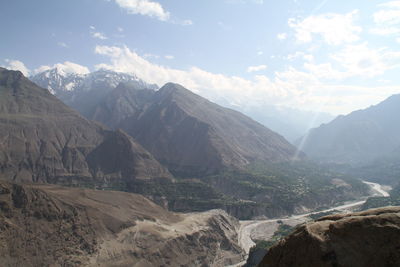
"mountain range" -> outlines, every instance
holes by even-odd
[[[34,75],[30,78],[33,82],[42,87],[47,89],[58,98],[69,106],[78,111],[86,117],[90,117],[94,116],[95,106],[113,89],[121,82],[127,82],[136,87],[142,89],[158,89],[157,85],[152,84],[148,84],[132,74],[121,73],[105,70],[98,70],[98,71],[86,74],[80,74],[66,71],[61,67],[56,67]]]
[[[197,95],[177,84],[170,83],[157,90],[132,76],[130,80],[121,82],[112,89],[109,85],[99,86],[99,81],[95,87],[82,90],[85,94],[95,94],[99,88],[108,88],[97,98],[85,99],[82,95],[82,107],[77,108],[87,119],[96,120],[115,130],[121,129],[130,135],[174,175],[177,180],[134,180],[126,184],[119,184],[113,188],[144,194],[163,206],[176,211],[198,211],[221,207],[239,218],[249,218],[264,214],[272,216],[300,211],[305,207],[314,208],[323,205],[329,205],[341,199],[350,199],[366,193],[366,187],[350,177],[324,171],[313,164],[305,163],[305,156],[281,136],[239,112],[219,106]],[[86,101],[90,101],[92,113],[85,113]],[[110,77],[118,77],[119,73],[109,73]],[[84,77],[94,77],[99,75],[87,74]],[[79,89],[74,95],[81,96]],[[66,91],[61,86],[58,91]],[[324,194],[319,193],[324,186]]]
[[[141,81],[133,79],[103,86],[98,85],[70,91],[83,102],[72,101],[69,107],[59,99],[56,92],[38,86],[18,72],[0,68],[0,220],[2,227],[0,238],[5,245],[0,248],[0,253],[8,265],[46,265],[56,261],[62,265],[168,265],[200,263],[223,267],[243,260],[243,251],[238,245],[239,224],[231,215],[243,220],[261,216],[273,217],[306,212],[310,210],[365,196],[368,192],[367,186],[350,176],[330,171],[311,162],[283,137],[239,112],[217,105],[177,84],[169,83],[157,89]],[[98,98],[84,98],[98,91],[102,92]],[[200,213],[178,214],[172,211],[187,212],[195,211]],[[37,240],[35,245],[30,245],[31,238]],[[68,91],[61,86],[57,90],[61,92]],[[72,105],[78,105],[77,111],[72,109]],[[147,199],[131,193],[143,194]],[[32,261],[24,260],[23,253]],[[95,75],[85,74],[85,79]],[[226,210],[211,211],[216,208]]]
[[[102,99],[108,93],[120,83],[129,83],[139,89],[150,89],[157,90],[158,86],[154,84],[150,84],[140,79],[134,74],[121,73],[103,69],[87,74],[78,74],[65,69],[61,66],[57,66],[30,77],[31,80],[40,86],[47,89],[68,105],[88,117],[93,118],[95,110],[94,105]],[[306,111],[298,110],[286,107],[276,107],[272,105],[250,106],[237,106],[232,104],[224,99],[220,99],[219,104],[223,106],[236,110],[252,118],[267,127],[283,136],[292,143],[307,132],[310,128],[317,127],[322,123],[326,123],[333,119],[333,116],[327,113]]]
[[[242,168],[255,161],[278,162],[293,160],[296,156],[297,149],[276,133],[238,112],[217,105],[197,95],[177,84],[167,84],[158,90],[153,86],[132,75],[107,71],[103,70],[84,75],[67,75],[56,68],[34,76],[31,80],[46,88],[50,88],[57,97],[89,119],[98,121],[113,129],[122,129],[131,135],[174,174],[190,176],[202,176],[216,173],[225,168]]]
[[[308,156],[318,161],[358,165],[367,163],[383,157],[393,157],[397,155],[400,150],[400,119],[396,114],[400,114],[400,95],[393,95],[384,101],[376,105],[363,110],[355,111],[345,116],[339,116],[331,122],[311,130],[303,139],[298,141],[299,148],[303,150]]]

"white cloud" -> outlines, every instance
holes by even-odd
[[[373,34],[387,36],[400,34],[400,1],[392,1],[378,5],[381,9],[374,13],[373,16],[376,26],[369,31]]]
[[[92,25],[88,27],[92,30],[95,30],[96,28]]]
[[[359,35],[363,29],[359,26],[353,25],[358,15],[358,11],[355,10],[346,14],[330,13],[310,16],[302,20],[291,18],[288,22],[290,27],[294,29],[296,38],[299,43],[308,43],[312,42],[315,36],[320,36],[328,45],[339,45],[345,43],[351,43],[360,39]]]
[[[393,68],[399,66],[400,62],[400,52],[392,51],[386,48],[372,49],[368,47],[367,43],[356,45],[348,45],[342,50],[335,54],[331,55],[331,58],[335,60],[344,68],[345,72],[345,76],[350,77],[354,76],[367,77],[374,77],[382,74],[386,71]]]
[[[124,32],[124,29],[121,27],[117,27],[117,31],[120,32]]]
[[[351,74],[341,71],[338,70],[334,68],[333,67],[331,63],[324,63],[320,64],[310,63],[306,62],[308,63],[304,63],[304,67],[306,71],[318,79],[323,80],[342,80],[350,76],[351,76]]]
[[[94,38],[104,40],[109,39],[105,36],[106,35],[100,32],[91,32],[91,36]]]
[[[143,56],[144,58],[149,59],[153,58],[156,59],[160,58],[160,56],[155,54],[147,53],[146,52]]]
[[[160,3],[147,0],[114,0],[121,8],[125,9],[128,13],[133,14],[138,14],[151,17],[154,17],[162,21],[168,21],[170,17],[170,13],[165,10],[164,9]]]
[[[175,57],[172,55],[165,55],[164,58],[170,60],[174,59]]]
[[[247,80],[240,77],[232,76],[231,77],[220,74],[211,73],[196,67],[192,67],[187,70],[181,70],[169,68],[152,63],[126,47],[106,46],[96,46],[95,53],[106,56],[110,59],[111,64],[100,64],[96,66],[96,69],[104,68],[122,72],[134,73],[146,81],[160,85],[170,82],[176,82],[212,100],[217,101],[223,99],[229,99],[229,102],[236,103],[246,103],[246,99],[253,99],[252,103],[263,101],[286,94],[279,88],[275,88],[270,80],[265,76],[255,76],[253,81]]]
[[[265,65],[260,65],[256,66],[250,66],[247,68],[247,72],[251,73],[252,72],[256,72],[267,69],[267,66]]]
[[[279,40],[283,40],[287,39],[287,34],[285,33],[280,33],[277,35],[277,39]]]
[[[58,46],[65,48],[66,48],[70,47],[66,44],[67,43],[61,42],[56,43],[58,44]]]
[[[382,7],[395,8],[400,8],[400,1],[390,1],[388,2],[379,4],[378,6]]]
[[[378,35],[384,35],[382,36],[392,35],[396,35],[400,33],[400,26],[399,28],[393,27],[389,27],[382,26],[378,27],[375,27],[370,29],[370,33]]]
[[[374,12],[373,18],[374,16],[374,22],[378,24],[392,24],[390,25],[399,24],[400,22],[400,9],[396,9],[396,10],[391,9],[389,10],[381,10],[375,13]]]
[[[48,66],[46,65],[38,67],[40,68],[35,69],[33,73],[36,74],[43,72],[50,69],[57,68],[58,72],[62,74],[87,74],[90,72],[88,68],[84,66],[72,62],[66,61],[63,63],[58,63],[52,66]]]
[[[35,75],[39,73],[41,73],[45,71],[49,70],[53,67],[47,65],[43,65],[37,68],[33,71],[33,75]]]
[[[330,112],[336,114],[349,112],[357,108],[364,108],[390,95],[400,91],[400,86],[362,87],[344,85],[322,80],[340,78],[346,71],[337,71],[330,64],[311,65],[304,72],[291,67],[281,72],[276,72],[272,78],[262,75],[255,75],[251,80],[235,76],[228,76],[209,72],[196,67],[192,67],[186,70],[174,69],[152,63],[126,47],[106,46],[96,46],[95,52],[108,58],[110,62],[97,65],[95,69],[104,68],[121,72],[134,73],[139,77],[147,81],[161,86],[168,82],[176,82],[197,93],[217,103],[229,103],[243,107],[248,105],[255,106],[266,104],[273,104],[309,110]]]
[[[315,63],[311,61],[304,63],[304,69],[311,74],[321,80],[331,80],[340,81],[345,79],[354,77],[371,78],[379,76],[385,73],[386,71],[400,66],[400,52],[391,51],[387,48],[373,49],[369,47],[367,43],[364,43],[356,45],[347,45],[342,49],[335,53],[328,55],[334,61],[320,64]],[[292,58],[300,56],[301,52],[297,55],[293,53]]]
[[[30,70],[26,67],[24,63],[18,60],[13,60],[7,59],[4,61],[8,64],[3,66],[3,67],[11,70],[16,70],[21,71],[24,75],[25,76],[29,76],[30,72]]]
[[[301,58],[308,62],[310,62],[314,61],[314,56],[311,54],[307,54],[303,52],[299,51],[296,52],[292,54],[289,54],[286,58],[287,60],[292,61],[296,59]]]

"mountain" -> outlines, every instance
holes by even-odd
[[[254,162],[283,162],[292,160],[296,158],[296,148],[279,135],[239,112],[219,106],[197,95],[177,84],[168,83],[155,93],[151,101],[144,109],[121,122],[120,127],[132,136],[147,149],[162,163],[168,166],[169,170],[178,175],[201,176],[216,173],[222,170],[231,168],[242,169]],[[304,157],[300,153],[300,158]]]
[[[91,119],[98,121],[114,129],[121,127],[121,123],[125,120],[142,112],[144,108],[150,104],[155,94],[155,91],[150,89],[144,88],[134,83],[121,83],[117,87],[110,92],[94,107]]]
[[[103,100],[105,96],[121,82],[128,83],[137,88],[142,89],[146,88],[152,90],[159,88],[156,85],[147,83],[141,80],[133,74],[122,73],[105,70],[100,70],[86,74],[78,74],[66,71],[60,66],[37,74],[30,79],[39,86],[47,89],[66,104],[87,117],[93,117],[94,110],[96,105]]]
[[[261,215],[273,216],[302,211],[332,204],[339,201],[360,196],[367,192],[364,185],[348,176],[338,175],[298,159],[304,159],[304,155],[300,153],[296,159],[297,150],[282,137],[242,114],[236,111],[219,106],[197,95],[177,84],[169,83],[157,91],[138,89],[122,83],[106,97],[107,101],[97,106],[97,120],[112,127],[121,128],[132,136],[163,164],[182,182],[187,182],[189,178],[198,178],[196,183],[186,184],[185,190],[178,190],[165,195],[173,195],[175,200],[169,201],[169,207],[174,210],[187,211],[194,207],[222,208],[239,218],[250,218]],[[199,191],[193,185],[200,186],[204,184],[208,186],[203,192],[215,191],[223,196],[222,199],[215,194],[205,193],[200,196]],[[184,198],[178,197],[184,191],[189,193]],[[196,191],[199,198],[194,202]]]
[[[237,233],[239,222],[221,210],[216,210],[200,213],[181,214],[169,212],[140,195],[122,192],[71,188],[48,185],[24,185],[0,181],[0,250],[1,266],[200,266],[210,266],[221,267],[234,264],[243,260],[244,252],[239,246]]]
[[[91,116],[85,115],[88,119],[94,119],[106,125],[120,133],[127,132],[175,175],[176,179],[133,179],[97,185],[97,187],[139,193],[149,197],[157,203],[171,210],[183,212],[223,209],[238,218],[247,219],[262,215],[275,216],[312,209],[361,196],[365,194],[365,186],[360,182],[345,176],[321,170],[316,166],[310,166],[296,159],[304,159],[304,154],[296,155],[296,149],[282,137],[240,113],[217,105],[176,84],[167,84],[158,91],[140,86],[133,81],[119,83],[115,88],[109,90],[100,98],[93,102]],[[115,141],[96,149],[97,154],[105,157],[90,157],[90,162],[95,162],[104,168],[117,161],[110,161],[107,156],[113,154]],[[98,88],[87,89],[95,96]],[[85,104],[86,99],[82,98],[82,107],[89,106]]]
[[[87,120],[61,102],[47,90],[39,87],[24,77],[21,73],[0,68],[0,177],[9,181],[43,182],[60,183],[82,185],[94,184],[104,187],[120,185],[140,179],[148,180],[157,179],[171,179],[169,172],[156,161],[151,154],[122,131],[110,131],[97,124]]]
[[[40,86],[47,89],[68,105],[77,110],[82,114],[89,118],[93,118],[95,106],[99,103],[110,102],[106,99],[106,95],[120,83],[129,83],[138,89],[149,89],[153,91],[158,89],[157,85],[147,83],[133,74],[119,73],[103,69],[98,71],[86,74],[79,74],[72,72],[61,65],[37,74],[30,78],[34,82]],[[217,103],[221,105],[241,112],[252,118],[266,127],[282,135],[292,143],[307,132],[311,128],[316,127],[333,119],[332,115],[325,113],[320,113],[304,111],[288,108],[281,107],[279,108],[272,105],[252,106],[236,106],[223,99],[219,99]]]
[[[400,207],[385,207],[356,213],[331,215],[323,217],[314,222],[308,223],[299,227],[290,235],[269,250],[263,260],[258,266],[262,267],[267,266],[285,267],[294,266],[326,267],[337,266],[358,266],[363,267],[400,266],[400,256],[398,242],[400,235]]]
[[[400,150],[400,119],[396,114],[400,114],[400,95],[394,95],[379,104],[366,109],[353,112],[345,116],[339,116],[331,122],[312,130],[299,142],[300,148],[310,157],[321,161],[330,162],[352,164],[362,164],[394,153],[396,149]]]
[[[305,135],[310,129],[318,127],[322,124],[330,122],[335,117],[329,113],[319,112],[307,111],[286,107],[278,107],[271,105],[265,105],[255,106],[251,105],[247,106],[234,106],[227,103],[223,105],[239,111],[248,116],[272,130],[280,134],[293,144],[301,137]]]

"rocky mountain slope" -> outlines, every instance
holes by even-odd
[[[124,183],[138,179],[146,179],[171,178],[169,172],[156,161],[153,156],[122,131],[113,132],[85,119],[65,105],[46,90],[39,87],[24,77],[20,72],[10,71],[0,68],[0,177],[7,180],[17,181],[62,183],[82,185],[93,183],[103,187]]]
[[[353,112],[345,116],[340,116],[331,122],[310,131],[300,148],[310,157],[319,160],[327,162],[358,164],[367,162],[381,157],[390,155],[400,148],[400,118],[396,115],[400,113],[400,95],[394,95],[375,106],[366,109]]]
[[[47,185],[22,185],[0,181],[0,257],[2,266],[201,266],[224,266],[240,262],[243,258],[243,253],[237,242],[236,230],[239,226],[239,222],[220,210],[191,214],[180,214],[168,212],[140,195],[122,192],[67,188]]]
[[[95,110],[97,105],[104,101],[105,97],[121,82],[128,83],[133,87],[140,89],[148,89],[152,91],[158,88],[156,85],[147,83],[141,80],[133,74],[121,73],[105,70],[99,70],[91,73],[83,74],[72,73],[67,71],[60,67],[55,67],[55,68],[47,70],[32,77],[30,79],[38,85],[49,90],[53,94],[69,106],[78,111],[86,117],[92,119],[95,115]]]
[[[58,97],[65,103],[84,114],[93,119],[95,106],[101,102],[108,102],[108,108],[110,108],[110,100],[106,100],[108,93],[120,83],[129,83],[134,84],[139,89],[149,89],[153,91],[157,89],[157,85],[147,83],[133,74],[119,73],[108,70],[101,69],[92,73],[77,73],[63,65],[57,65],[53,68],[42,72],[30,77],[31,80],[40,86],[47,89]],[[264,104],[259,106],[249,105],[242,103],[236,106],[224,98],[212,99],[220,105],[239,111],[248,116],[272,130],[282,135],[292,143],[300,137],[304,135],[308,130],[330,121],[334,118],[331,114],[299,110],[286,107],[277,107],[272,104]],[[96,116],[97,120],[102,118]],[[91,103],[89,107],[86,104]]]
[[[180,176],[201,176],[216,173],[222,170],[231,168],[242,169],[251,163],[258,162],[279,162],[290,161],[296,157],[296,149],[279,135],[240,113],[217,105],[197,95],[177,84],[169,83],[164,86],[154,94],[150,102],[122,121],[119,126],[132,136],[155,156],[159,161],[167,166],[171,172]]]
[[[276,267],[293,266],[321,267],[342,266],[367,267],[394,266],[400,266],[400,247],[398,241],[400,237],[400,207],[387,207],[385,208],[375,209],[357,213],[332,215],[321,218],[314,222],[298,227],[293,233],[273,247],[269,251],[259,266],[272,266]]]
[[[273,215],[289,213],[296,209],[296,205],[305,205],[313,208],[341,199],[349,199],[363,191],[358,185],[354,184],[349,187],[339,187],[331,183],[332,176],[316,184],[312,179],[297,173],[292,177],[276,178],[253,176],[245,170],[241,178],[225,180],[225,176],[207,179],[174,180],[167,170],[159,164],[153,156],[121,130],[111,131],[85,119],[62,103],[46,90],[37,86],[25,78],[21,73],[0,69],[0,147],[0,178],[13,181],[54,183],[66,185],[127,191],[146,195],[163,206],[176,211],[201,211],[218,208],[222,208],[238,218],[249,218],[264,214]],[[177,142],[190,157],[191,150],[184,150],[185,145],[199,150],[191,153],[204,157],[204,161],[200,158],[200,166],[223,166],[222,156],[231,157],[237,161],[244,159],[250,163],[251,152],[249,148],[262,147],[269,131],[249,119],[239,120],[243,117],[235,112],[228,111],[239,118],[229,118],[240,122],[232,125],[243,128],[247,122],[262,129],[258,135],[247,129],[235,134],[223,133],[221,128],[217,128],[219,123],[225,127],[229,126],[219,118],[214,122],[216,130],[210,127],[209,135],[197,131],[195,125],[205,125],[199,118],[206,119],[200,104],[196,112],[199,119],[195,119],[177,108],[172,108],[184,115],[168,118],[161,116],[162,121],[152,120],[151,116],[147,119],[149,135],[158,133],[152,127],[161,127],[160,133],[172,140],[183,139],[181,129],[188,132],[187,141]],[[289,154],[271,145],[271,161],[282,159]],[[196,142],[197,138],[214,146],[212,153],[206,153],[201,146],[191,145],[190,140]],[[129,102],[147,117],[151,109],[160,112],[155,101],[151,106],[141,108],[133,102]],[[325,188],[322,199],[313,192],[314,185]],[[238,142],[248,136],[254,136],[251,141],[242,141],[249,147],[246,151]],[[134,90],[132,96],[147,98],[147,88],[145,93],[141,95],[142,90]],[[271,139],[287,145],[283,138],[273,133]],[[179,151],[165,150],[175,159],[174,152],[179,156],[183,157]],[[214,142],[213,138],[219,140],[218,134],[230,142]],[[202,105],[218,108],[202,98]],[[187,128],[178,126],[184,120],[189,121]],[[155,94],[163,104],[166,95]],[[115,92],[123,92],[128,88],[121,85]],[[160,139],[156,144],[161,146],[167,144]],[[175,126],[175,136],[168,132]],[[116,94],[114,99],[121,99],[120,95]],[[190,92],[189,97],[198,98]],[[253,153],[264,153],[259,149]],[[192,112],[184,105],[186,112]],[[144,123],[139,116],[137,121]],[[190,134],[197,134],[196,139]],[[125,121],[132,120],[129,116]],[[171,103],[172,107],[179,105]]]
[[[165,195],[174,196],[168,204],[172,210],[187,211],[195,207],[222,208],[240,218],[249,218],[263,214],[270,216],[295,212],[303,209],[329,205],[336,201],[355,198],[363,194],[363,184],[350,179],[326,171],[310,164],[298,164],[294,161],[296,150],[285,139],[245,116],[235,111],[221,107],[203,98],[176,84],[167,84],[158,91],[137,88],[121,83],[96,109],[97,115],[96,119],[112,127],[120,127],[129,133],[173,173],[179,178],[198,177],[197,183],[186,183],[183,189],[166,192]],[[199,185],[204,192],[214,190],[223,195],[225,199],[218,198],[215,193],[208,193],[213,199],[197,192]],[[191,192],[181,199],[182,192]],[[161,188],[169,188],[164,184]]]
[[[296,153],[296,149],[282,137],[238,112],[217,105],[176,84],[168,84],[158,91],[154,90],[155,86],[145,83],[135,76],[103,70],[84,75],[68,74],[56,68],[39,74],[30,79],[42,87],[47,88],[66,104],[77,110],[86,117],[103,123],[113,129],[120,128],[125,130],[135,138],[153,154],[159,161],[165,164],[175,173],[190,174],[207,174],[214,173],[225,167],[243,167],[254,161],[280,162],[292,159]]]

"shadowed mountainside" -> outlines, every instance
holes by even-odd
[[[116,88],[114,93],[109,98],[108,105],[99,105],[95,119],[104,123],[110,121],[109,117],[117,117],[116,115],[106,116],[108,110],[115,114],[115,110],[122,106],[131,111],[131,116],[124,115],[125,119],[121,120],[118,126],[108,123],[110,127],[120,127],[132,136],[156,157],[159,161],[167,166],[171,172],[179,176],[202,176],[216,173],[224,169],[234,168],[243,169],[251,163],[258,162],[269,162],[267,163],[290,161],[296,157],[296,149],[282,137],[244,115],[238,112],[217,105],[197,95],[177,84],[169,83],[164,86],[158,91],[153,93],[153,97],[149,99],[149,90],[137,90],[121,85]],[[121,105],[122,99],[130,104],[125,103]],[[304,154],[300,154],[301,159]]]
[[[39,87],[27,79],[19,72],[0,69],[0,177],[7,180],[34,182],[52,182],[84,185],[88,183],[95,183],[107,187],[108,184],[121,183],[136,179],[142,179],[171,178],[170,173],[155,160],[153,156],[122,131],[113,132],[83,118],[60,101],[46,90]]]
[[[304,144],[301,148],[308,156],[317,160],[328,162],[352,164],[362,164],[385,156],[389,156],[400,148],[400,118],[396,115],[400,113],[400,95],[394,95],[379,104],[366,109],[353,112],[345,116],[340,116],[331,122],[311,130],[305,138]]]

